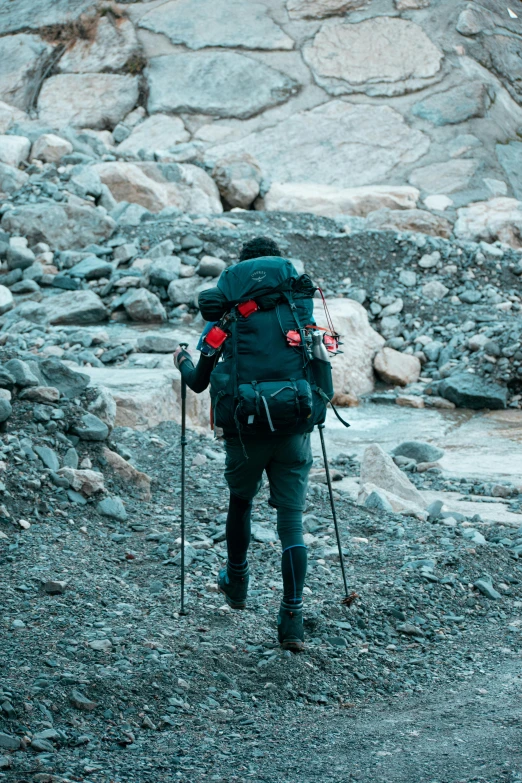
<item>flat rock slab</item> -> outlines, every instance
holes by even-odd
[[[416,188],[404,186],[369,186],[357,188],[341,188],[329,185],[321,185],[309,183],[273,183],[266,195],[256,203],[256,209],[273,210],[289,212],[306,212],[328,217],[339,215],[351,215],[364,217],[371,212],[382,208],[405,209],[415,207],[420,194]]]
[[[200,49],[213,46],[234,47],[259,50],[284,49],[294,49],[294,42],[272,19],[265,4],[253,1],[235,0],[172,0],[158,6],[141,17],[138,26],[167,36],[173,44],[183,44],[192,49]]]
[[[516,141],[512,141],[507,144],[497,144],[496,149],[497,158],[505,171],[515,195],[518,200],[522,199],[522,142]]]
[[[123,18],[115,19],[108,15],[98,20],[95,36],[93,40],[78,38],[73,46],[67,49],[58,64],[57,70],[62,73],[81,73],[110,72],[122,70],[131,57],[139,55],[140,47],[133,24],[127,19]]]
[[[23,110],[29,109],[37,88],[39,75],[47,57],[52,50],[51,46],[34,35],[22,33],[22,34],[0,38],[0,71],[2,75],[0,83],[0,100],[5,101]]]
[[[423,88],[441,78],[441,67],[443,54],[418,25],[408,20],[381,16],[352,24],[338,19],[326,20],[310,45],[303,49],[304,58],[311,68],[317,82],[333,95],[362,92],[372,96],[389,96],[402,94]]]
[[[63,128],[70,125],[75,127],[105,130],[111,129],[131,111],[137,103],[139,91],[139,79],[130,75],[102,73],[94,73],[78,74],[61,74],[48,78],[43,84],[38,100],[38,111],[40,121],[57,129]]]
[[[38,29],[45,26],[54,25],[63,25],[76,19],[83,13],[96,6],[95,0],[16,0],[16,2],[3,2],[0,6],[0,29],[3,34],[28,29]]]
[[[148,109],[149,113],[165,112],[169,113],[194,112],[221,117],[248,118],[263,110],[281,103],[297,92],[297,83],[288,76],[260,62],[237,53],[213,51],[174,54],[151,59],[145,71],[149,86]]]
[[[481,240],[488,242],[493,242],[497,239],[515,248],[522,248],[522,202],[512,198],[500,197],[483,202],[476,202],[467,207],[460,208],[457,213],[458,218],[455,224],[455,233],[458,238],[477,242]]]
[[[291,19],[314,19],[343,14],[348,11],[354,10],[363,7],[368,4],[369,0],[287,0],[286,7],[289,15]]]
[[[157,114],[147,118],[143,123],[135,127],[132,132],[118,147],[118,153],[126,153],[138,155],[141,150],[151,153],[159,151],[169,151],[178,144],[188,141],[191,135],[186,131],[183,121],[178,117],[173,117],[162,114]]]
[[[448,220],[423,209],[399,210],[391,210],[387,208],[383,208],[369,214],[367,218],[367,228],[378,230],[407,231],[448,238],[451,236],[453,228],[452,223]]]
[[[115,221],[103,211],[95,208],[47,203],[17,206],[5,213],[0,226],[7,232],[13,234],[20,234],[26,237],[31,246],[39,242],[45,242],[55,249],[66,250],[82,248],[90,244],[108,239],[112,234],[116,225]]]
[[[489,383],[480,377],[470,373],[460,373],[443,380],[438,384],[438,394],[454,403],[457,407],[477,410],[484,409],[504,409],[507,405],[507,389],[494,383]]]
[[[477,161],[470,159],[460,159],[436,163],[416,169],[410,177],[410,183],[428,194],[444,194],[453,193],[468,188],[478,165]]]
[[[416,103],[411,110],[413,114],[432,123],[437,126],[460,123],[476,117],[483,117],[491,104],[491,100],[486,83],[477,81],[458,85],[445,91],[436,93],[423,100]]]
[[[428,151],[430,144],[428,136],[409,127],[399,113],[387,106],[355,105],[339,100],[333,100],[314,109],[297,113],[273,127],[252,133],[242,139],[212,147],[209,153],[217,159],[236,152],[248,152],[258,161],[265,176],[278,183],[295,182],[310,182],[345,187],[348,181],[353,188],[374,183],[380,184],[399,166],[412,164]]]

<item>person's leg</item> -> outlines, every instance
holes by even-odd
[[[245,499],[241,498],[231,492],[230,497],[228,513],[226,523],[226,534],[228,559],[227,566],[229,570],[235,573],[242,574],[248,569],[247,554],[251,536],[251,522],[252,500]]]
[[[279,506],[277,510],[277,525],[282,547],[282,558],[281,563],[283,582],[283,601],[286,605],[300,608],[302,604],[303,590],[307,566],[307,549],[303,539],[302,511]]]

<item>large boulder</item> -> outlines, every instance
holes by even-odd
[[[41,242],[45,242],[55,249],[64,250],[82,248],[91,243],[95,244],[110,237],[114,231],[116,222],[106,214],[105,210],[89,207],[80,207],[67,204],[55,204],[47,202],[39,204],[29,204],[17,206],[5,213],[0,226],[7,232],[13,234],[21,234],[26,237],[31,245]]]
[[[181,260],[175,256],[166,256],[154,260],[151,265],[148,271],[148,275],[150,283],[155,286],[162,286],[167,287],[174,280],[179,278],[180,274]]]
[[[264,197],[256,203],[256,208],[270,211],[307,212],[327,217],[334,217],[338,215],[352,215],[365,217],[368,213],[383,208],[388,208],[394,210],[415,208],[419,195],[418,189],[407,186],[370,186],[355,188],[341,188],[336,186],[307,183],[273,183]]]
[[[190,49],[200,49],[210,47],[235,47],[249,49],[294,49],[294,42],[274,21],[265,4],[256,1],[232,0],[168,0],[140,17],[139,26],[168,37],[172,43],[185,45]]]
[[[412,164],[428,151],[430,144],[428,136],[409,127],[399,113],[390,107],[348,103],[341,100],[334,100],[310,110],[298,112],[275,125],[251,133],[242,139],[215,145],[210,151],[215,160],[233,153],[247,152],[257,160],[265,176],[278,183],[297,182],[309,182],[346,187],[347,182],[353,187],[384,182],[399,166]]]
[[[352,10],[362,7],[367,4],[370,0],[286,0],[286,7],[290,18],[295,20],[304,19],[322,18],[335,15],[340,15]]]
[[[110,72],[119,71],[124,68],[131,58],[139,56],[140,52],[140,47],[133,24],[127,19],[123,17],[114,20],[109,14],[97,20],[95,35],[88,38],[78,38],[72,46],[66,49],[57,66],[57,70],[62,73],[81,73]]]
[[[178,117],[173,117],[163,114],[157,114],[148,118],[142,123],[136,126],[129,135],[118,147],[118,152],[138,156],[141,151],[148,155],[160,152],[168,152],[178,144],[186,142],[191,138],[186,130],[183,121]]]
[[[82,14],[96,6],[96,0],[39,0],[16,0],[16,2],[6,2],[0,4],[0,30],[5,34],[27,29],[36,29],[53,25],[63,25],[75,21]]]
[[[259,195],[262,177],[261,170],[256,160],[246,153],[236,155],[232,155],[216,162],[212,172],[212,176],[218,187],[221,195],[230,207],[237,207],[248,209]]]
[[[29,139],[23,136],[15,135],[0,135],[0,162],[17,168],[22,162],[28,159],[31,146]]]
[[[67,291],[51,297],[39,303],[38,308],[43,314],[42,320],[52,325],[81,325],[98,324],[107,319],[108,313],[99,296],[90,290],[80,290],[76,291]]]
[[[435,462],[442,458],[444,454],[443,450],[431,444],[420,441],[405,441],[394,448],[391,452],[393,456],[398,456],[413,460],[417,463],[423,463]]]
[[[499,240],[515,248],[522,248],[522,202],[512,198],[498,197],[485,202],[477,202],[461,208],[457,212],[458,218],[455,224],[455,235],[460,238],[477,242],[483,240],[487,242],[492,242]]]
[[[207,213],[217,213],[223,210],[217,187],[209,175],[199,167],[189,164],[143,162],[143,163],[118,162],[97,163],[93,168],[98,174],[103,184],[107,185],[116,200],[139,204],[152,212],[158,212],[168,206],[174,206],[185,212],[202,214]]]
[[[37,372],[43,383],[45,383],[59,390],[60,394],[64,397],[71,399],[80,395],[89,384],[89,377],[83,373],[74,370],[55,357],[50,357],[40,361]]]
[[[132,291],[125,296],[124,303],[125,310],[128,316],[134,321],[149,323],[160,323],[166,320],[166,312],[160,300],[156,295],[144,288],[140,288]]]
[[[47,163],[58,163],[64,155],[72,153],[73,149],[73,145],[66,139],[54,134],[42,134],[34,143],[31,150],[31,160],[37,159]]]
[[[398,497],[413,505],[420,511],[425,509],[426,503],[422,495],[407,477],[395,464],[390,456],[377,444],[372,444],[365,449],[361,463],[360,476],[361,495],[367,496],[375,486],[387,492],[386,497],[390,499],[389,495]]]
[[[205,51],[175,54],[152,58],[146,70],[149,87],[148,108],[149,113],[165,112],[169,113],[194,112],[221,117],[248,118],[267,108],[282,103],[297,91],[297,83],[288,76],[261,62],[234,52]]]
[[[426,210],[418,209],[399,210],[381,209],[371,213],[367,217],[367,228],[377,230],[408,231],[447,238],[451,236],[453,228],[452,223],[442,216],[432,214]]]
[[[401,386],[406,386],[411,383],[415,383],[420,378],[421,366],[419,359],[415,356],[408,354],[402,353],[386,346],[375,356],[374,363],[374,369],[381,379],[388,383]]]
[[[443,380],[438,385],[438,394],[454,403],[457,407],[477,410],[484,409],[504,409],[507,405],[507,389],[495,383],[489,382],[473,373],[458,373]]]
[[[342,336],[342,353],[331,359],[334,390],[338,395],[347,394],[358,396],[371,391],[374,385],[374,377],[372,364],[374,355],[384,345],[384,339],[370,327],[367,313],[363,306],[355,301],[343,298],[327,300],[327,306],[336,329]],[[322,303],[318,300],[314,300],[314,316],[319,326],[327,327],[327,321]]]
[[[422,28],[412,21],[384,16],[378,16],[356,23],[350,23],[337,18],[326,21],[310,44],[304,47],[303,54],[305,60],[311,68],[317,82],[332,94],[353,93],[363,92],[371,96],[387,96],[398,95],[422,89],[442,77],[441,65],[444,55],[428,37]]]
[[[44,82],[38,98],[38,106],[39,118],[41,122],[58,129],[71,125],[78,128],[111,129],[129,113],[136,105],[139,93],[139,81],[137,77],[128,75],[101,73],[87,73],[85,74],[61,74],[51,77]]]
[[[0,71],[2,75],[0,82],[0,99],[21,109],[26,110],[30,108],[35,95],[45,62],[53,48],[36,36],[23,33],[18,35],[8,36],[0,38]]]

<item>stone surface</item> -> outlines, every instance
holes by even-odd
[[[4,365],[5,370],[14,378],[16,385],[20,388],[38,386],[39,381],[32,371],[29,365],[24,361],[19,359],[13,358]]]
[[[286,101],[297,89],[296,81],[269,66],[236,52],[206,52],[182,53],[153,58],[146,68],[149,91],[147,107],[150,114],[161,112],[173,113],[194,112],[221,117],[248,118],[263,110]]]
[[[44,465],[50,470],[57,472],[60,467],[59,459],[55,451],[49,447],[43,446],[35,446],[34,449],[35,453],[39,456]]]
[[[504,409],[507,404],[507,389],[495,383],[488,382],[473,373],[458,373],[440,382],[438,386],[438,394],[444,398],[454,403],[457,407],[477,410],[484,409]]]
[[[442,458],[444,454],[443,450],[426,442],[416,441],[405,441],[394,448],[391,453],[394,456],[400,456],[412,459],[417,463],[428,462],[435,462]]]
[[[440,75],[443,54],[420,27],[412,21],[384,16],[377,17],[353,24],[338,19],[326,20],[310,45],[304,47],[303,54],[305,60],[311,68],[318,83],[333,94],[364,92],[372,96],[391,96],[422,89]]]
[[[0,38],[0,71],[2,75],[0,82],[0,99],[23,110],[29,109],[35,97],[38,86],[38,80],[41,74],[52,47],[37,36],[24,33]]]
[[[66,325],[70,324],[85,325],[99,323],[107,319],[107,312],[100,297],[91,290],[80,290],[60,293],[41,303],[40,310],[43,314],[42,320],[54,325]]]
[[[13,296],[10,290],[4,285],[0,285],[0,316],[12,309],[14,305],[14,301]]]
[[[448,294],[449,290],[444,284],[437,280],[433,280],[428,282],[423,285],[421,291],[423,296],[428,299],[435,301],[441,300],[443,298]]]
[[[35,254],[27,247],[14,245],[12,241],[6,252],[6,260],[8,268],[12,270],[16,269],[20,269],[24,270],[32,266],[35,260]]]
[[[187,278],[183,278],[178,280],[174,280],[169,284],[168,291],[169,300],[175,305],[186,304],[191,304],[201,281],[198,278],[191,277]]]
[[[58,475],[63,477],[68,481],[71,488],[76,491],[80,492],[88,497],[104,490],[104,478],[102,473],[87,469],[75,469],[68,467],[63,467],[58,471]]]
[[[0,192],[10,194],[21,188],[29,179],[28,175],[24,172],[7,164],[0,162]]]
[[[370,212],[383,208],[389,208],[394,210],[415,208],[420,193],[416,188],[405,186],[369,186],[357,188],[346,188],[308,183],[273,183],[264,197],[256,204],[256,208],[271,211],[300,212],[308,212],[326,217],[333,217],[344,214],[366,217]]]
[[[369,0],[286,0],[286,8],[291,19],[314,19],[343,14],[349,11],[361,8],[368,4]]]
[[[447,238],[451,236],[453,228],[451,223],[445,218],[432,214],[426,210],[416,209],[399,211],[399,210],[382,209],[369,214],[367,220],[367,227],[371,229],[401,231],[409,231]]]
[[[116,419],[117,409],[116,401],[110,389],[104,386],[102,386],[97,389],[98,394],[89,406],[89,412],[96,416],[111,430],[114,428]]]
[[[22,111],[13,106],[6,103],[0,100],[0,133],[4,133],[12,127],[17,122],[23,122],[27,119],[27,115]]]
[[[426,504],[422,495],[399,468],[395,464],[390,456],[377,444],[373,444],[365,449],[361,462],[360,475],[360,486],[373,485],[416,505],[420,509],[424,509]]]
[[[344,299],[328,299],[327,304],[333,320],[342,337],[343,345],[343,353],[331,359],[334,390],[339,394],[353,394],[357,396],[373,390],[374,378],[372,364],[375,353],[382,347],[384,340],[369,324],[367,312],[360,304],[352,300]],[[322,303],[314,299],[314,316],[318,325],[323,327],[327,326]]]
[[[146,289],[142,288],[131,292],[125,297],[124,306],[126,312],[130,318],[134,321],[149,323],[156,323],[166,321],[166,312],[159,298],[154,294]]]
[[[477,161],[470,159],[458,159],[428,165],[416,169],[410,177],[411,184],[430,194],[446,194],[466,189],[477,168]]]
[[[57,388],[50,386],[38,386],[34,387],[29,387],[19,394],[19,399],[26,399],[37,403],[48,404],[56,403],[60,398],[60,393]]]
[[[136,488],[142,495],[145,500],[150,499],[151,495],[150,488],[151,479],[148,475],[139,471],[118,454],[105,447],[103,450],[103,456],[110,468],[117,474],[120,479]]]
[[[181,263],[179,258],[175,256],[165,256],[154,260],[149,269],[148,274],[149,280],[152,285],[168,287],[171,281],[179,278]]]
[[[140,27],[165,35],[175,44],[183,44],[192,49],[199,49],[209,47],[236,47],[248,49],[292,49],[295,43],[273,20],[265,4],[253,0],[247,3],[242,0],[171,0],[158,6],[142,16],[139,21]]]
[[[30,140],[23,136],[13,135],[0,135],[0,162],[17,168],[22,162],[28,159],[31,146]]]
[[[81,440],[96,442],[106,440],[109,434],[109,428],[104,422],[92,413],[87,413],[73,426],[72,431],[79,436]]]
[[[49,357],[39,362],[39,373],[43,382],[58,389],[63,397],[71,399],[77,396],[83,392],[87,386],[89,382],[88,376],[69,367],[58,359],[54,357]]]
[[[37,29],[45,26],[56,25],[62,25],[75,20],[83,13],[95,5],[94,0],[53,0],[49,2],[45,0],[16,0],[16,3],[8,2],[0,4],[0,29],[4,34],[26,29]]]
[[[98,503],[97,508],[102,515],[116,520],[122,522],[127,521],[127,513],[124,505],[122,501],[119,497],[107,497]]]
[[[467,207],[460,208],[457,212],[458,218],[455,224],[455,235],[460,238],[477,242],[481,240],[488,242],[501,241],[516,248],[522,247],[522,201],[510,198],[499,197],[483,202],[476,202]]]
[[[248,209],[253,203],[259,194],[262,177],[261,170],[256,160],[246,153],[236,155],[232,155],[216,162],[212,173],[212,177],[216,183],[222,197],[230,207],[237,207]]]
[[[144,353],[173,353],[177,348],[180,341],[172,337],[165,336],[158,334],[148,334],[145,336],[138,338],[137,345],[139,350]]]
[[[93,208],[49,203],[18,205],[3,215],[1,228],[12,234],[23,233],[28,239],[31,245],[41,242],[45,242],[55,249],[66,250],[84,247],[89,244],[109,238],[112,234],[116,224],[103,210]]]
[[[374,362],[374,368],[380,378],[388,383],[403,386],[416,382],[420,376],[421,366],[419,359],[413,355],[405,354],[388,347],[384,347],[375,357]]]
[[[487,86],[482,82],[474,81],[458,85],[442,92],[435,93],[414,105],[412,109],[413,114],[438,126],[460,123],[475,117],[484,117],[491,103]]]
[[[129,135],[117,148],[119,153],[132,154],[138,156],[142,150],[149,155],[159,151],[168,152],[178,144],[189,141],[191,135],[186,131],[183,121],[178,117],[172,117],[165,114],[155,114],[136,126]]]
[[[218,277],[226,267],[226,262],[219,258],[207,255],[206,255],[201,258],[197,268],[197,274],[201,277]]]
[[[496,149],[497,157],[507,176],[516,198],[522,200],[522,142],[518,141],[512,141],[507,144],[497,144]]]
[[[428,151],[430,144],[429,138],[421,132],[410,128],[398,112],[386,106],[353,105],[340,100],[333,100],[314,109],[300,112],[274,126],[248,135],[244,139],[214,146],[211,151],[216,158],[239,152],[247,152],[258,160],[264,175],[276,183],[297,182],[308,182],[346,187],[347,182],[353,187],[375,183],[380,184],[399,166],[412,164]]]
[[[130,75],[102,74],[60,74],[49,78],[44,82],[38,98],[38,111],[40,121],[58,130],[69,125],[80,128],[111,129],[131,111],[137,103],[139,91],[139,78]]]
[[[94,36],[89,39],[78,38],[74,44],[65,51],[58,64],[57,70],[62,73],[82,73],[109,72],[118,71],[124,68],[130,59],[139,55],[140,47],[133,24],[124,17],[117,18],[108,14],[98,19]]]
[[[31,150],[31,160],[38,159],[48,163],[59,162],[63,156],[73,152],[73,145],[67,140],[54,134],[42,134],[34,143]]]
[[[97,164],[93,167],[117,201],[126,201],[138,204],[153,212],[158,212],[168,206],[174,206],[184,212],[204,214],[222,212],[222,206],[217,187],[208,174],[200,168],[191,164],[159,163],[148,162],[144,163],[109,162]]]
[[[93,280],[105,277],[110,277],[114,267],[110,262],[96,256],[90,256],[77,263],[67,272],[73,277],[88,280]]]

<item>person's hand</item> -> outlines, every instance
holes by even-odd
[[[187,349],[180,346],[176,350],[173,355],[173,361],[177,369],[179,370],[182,363],[184,361],[188,358],[191,359],[191,356]]]

